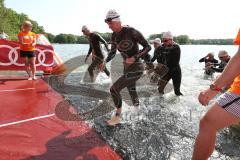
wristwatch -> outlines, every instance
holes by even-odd
[[[211,83],[210,88],[212,91],[223,92],[223,90],[219,87],[214,84],[212,84]]]

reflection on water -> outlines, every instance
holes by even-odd
[[[124,103],[123,108],[123,123],[113,128],[104,126],[104,120],[110,117],[113,112],[107,113],[109,114],[99,116],[94,119],[89,120],[89,122],[104,139],[115,149],[121,154],[124,159],[138,160],[143,159],[159,160],[160,159],[191,159],[191,156],[195,138],[198,130],[198,124],[201,117],[207,110],[210,107],[204,107],[199,104],[197,98],[199,93],[202,89],[207,88],[213,79],[212,77],[204,78],[203,69],[204,64],[198,63],[198,60],[204,56],[209,52],[215,52],[216,57],[219,50],[227,50],[231,56],[235,53],[237,47],[231,46],[181,46],[182,54],[181,62],[183,75],[182,84],[183,97],[177,98],[171,93],[162,98],[156,95],[139,99],[141,104],[139,110],[134,110],[128,103]],[[239,135],[226,129],[222,131],[218,135],[216,149],[211,159],[215,160],[224,159],[240,159],[240,155],[239,151],[240,147],[240,139]],[[77,96],[75,92],[75,95],[66,95],[80,112],[84,112],[86,110],[92,110],[94,107],[108,105],[108,103],[101,105],[104,102],[97,98],[96,99],[82,96]],[[54,45],[57,52],[63,57],[64,61],[76,56],[86,54],[88,50],[88,45]],[[87,66],[80,68],[70,75],[69,75],[65,81],[66,84],[78,86],[81,82],[83,70],[87,68]],[[107,77],[101,76],[98,79],[99,84],[92,84],[98,89],[108,92],[111,81],[104,82]]]

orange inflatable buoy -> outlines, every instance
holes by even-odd
[[[234,44],[239,45],[240,45],[240,28],[237,36],[235,40],[234,39]]]

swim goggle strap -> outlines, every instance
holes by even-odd
[[[119,14],[118,16],[106,18],[105,20],[106,24],[107,22],[111,22],[111,21],[120,17]]]

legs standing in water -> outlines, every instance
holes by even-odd
[[[103,60],[101,59],[95,58],[91,64],[88,68],[89,73],[91,80],[91,82],[94,82],[95,80],[94,72],[93,72],[98,65],[102,64]],[[103,71],[104,71],[109,78],[110,74],[110,73],[106,67],[105,67]]]
[[[159,80],[158,85],[158,89],[160,94],[164,94],[164,89],[169,81],[171,79],[172,79],[174,88],[174,91],[177,96],[184,95],[180,92],[181,80],[182,76],[181,72],[181,68],[180,67],[176,67],[176,68],[170,70],[164,77]]]
[[[132,100],[134,106],[138,106],[139,105],[139,101],[138,96],[136,90],[136,81],[142,76],[143,72],[143,65],[140,63],[134,63],[128,68],[124,70],[124,75],[122,76],[114,83],[110,89],[111,94],[115,105],[117,109],[116,114],[112,119],[108,121],[109,126],[110,125],[114,125],[119,123],[120,122],[120,118],[122,103],[122,98],[120,94],[120,92],[122,89],[127,87]]]
[[[201,118],[199,129],[199,133],[196,139],[193,155],[192,160],[207,160],[211,155],[214,150],[216,137],[216,134],[218,130],[229,126],[231,125],[238,124],[240,120],[240,119],[234,116],[230,113],[225,110],[216,103],[210,109],[202,119]]]

